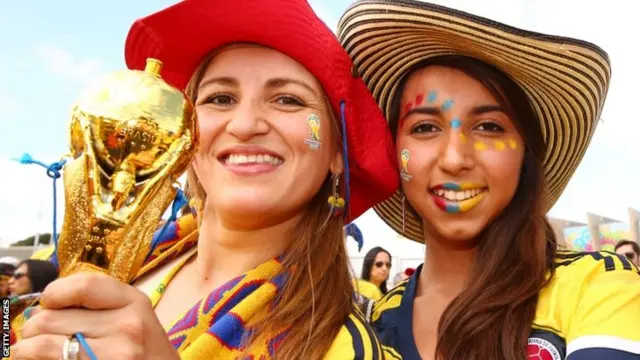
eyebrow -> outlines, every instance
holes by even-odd
[[[501,112],[505,113],[505,111],[502,106],[493,104],[495,105],[484,105],[478,106],[473,108],[471,112],[474,115],[479,115],[492,112]]]
[[[302,86],[315,95],[318,96],[317,92],[308,84],[302,81],[293,79],[285,78],[272,78],[267,81],[266,87],[275,89],[284,87],[289,84],[296,84]],[[210,78],[202,81],[197,89],[202,89],[208,85],[217,84],[235,87],[239,87],[239,82],[237,79],[230,77],[216,77],[214,78]]]
[[[406,113],[401,120],[403,120],[412,115],[415,114],[432,115],[437,116],[441,115],[442,111],[440,107],[427,106],[425,107],[421,107],[413,108]],[[503,108],[499,105],[482,105],[472,108],[471,114],[475,115],[479,115],[492,112],[505,112]]]
[[[217,84],[230,86],[237,87],[239,86],[239,82],[235,78],[229,77],[214,77],[216,78],[211,78],[203,80],[200,84],[198,88],[199,89],[201,89],[211,84]]]
[[[281,88],[289,84],[295,84],[301,86],[305,88],[316,96],[318,96],[317,92],[313,88],[313,87],[303,81],[287,78],[275,78],[267,80],[266,87],[273,88]]]

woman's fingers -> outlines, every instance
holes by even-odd
[[[60,309],[72,307],[81,307],[89,309],[98,310],[122,308],[136,301],[139,301],[143,294],[127,284],[122,283],[107,275],[101,274],[81,273],[61,278],[49,284],[43,293],[40,303],[43,308],[52,309]]]
[[[114,320],[114,316],[117,320],[117,310],[96,311],[81,309],[70,309],[56,310],[40,309],[37,313],[33,314],[26,323],[22,326],[22,338],[28,338],[35,337],[42,334],[48,334],[68,336],[73,334],[80,333],[88,337],[96,338],[112,334],[118,330],[113,328],[119,324]]]
[[[11,348],[11,359],[20,360],[54,360],[63,359],[63,349],[67,336],[45,334],[21,340]],[[97,339],[85,338],[92,351],[99,360],[108,359],[144,359],[144,352],[142,348],[130,341],[125,337],[119,336],[115,337],[103,338]],[[80,350],[78,360],[90,360],[85,350],[80,345]]]

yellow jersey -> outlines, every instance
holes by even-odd
[[[380,300],[383,296],[383,294],[379,287],[372,283],[366,280],[361,279],[357,279],[355,283],[356,290],[358,294],[368,299],[376,301]]]
[[[596,252],[584,253],[559,250],[556,261],[555,275],[549,284],[540,292],[537,309],[528,343],[528,359],[539,360],[640,360],[640,271],[626,258],[607,252]],[[395,287],[374,306],[370,320],[383,346],[387,359],[420,359],[412,331],[413,304],[421,269],[421,265],[412,277]]]

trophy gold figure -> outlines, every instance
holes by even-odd
[[[73,107],[70,128],[70,144],[72,159],[64,167],[65,210],[64,221],[58,244],[57,252],[61,277],[83,271],[106,273],[123,282],[130,282],[139,270],[150,250],[153,234],[157,228],[163,214],[175,197],[174,185],[191,162],[198,144],[197,120],[193,105],[183,92],[167,84],[161,77],[162,62],[149,58],[145,71],[128,70],[115,72],[89,86]]]

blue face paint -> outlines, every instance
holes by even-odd
[[[450,123],[451,128],[455,129],[460,127],[461,126],[461,122],[460,119],[456,118],[454,118]]]
[[[437,97],[437,93],[436,91],[432,91],[428,93],[427,99],[427,103],[430,104],[436,101]]]
[[[450,100],[445,100],[442,105],[442,107],[441,107],[443,111],[447,111],[448,110],[453,106],[454,102],[455,101],[448,99]]]
[[[458,205],[453,205],[447,204],[446,207],[446,212],[451,213],[456,213],[460,212],[460,209]]]
[[[441,185],[442,188],[448,190],[460,190],[461,186],[455,183],[445,183]]]

